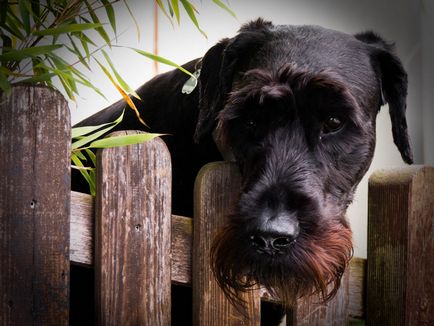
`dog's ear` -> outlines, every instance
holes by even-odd
[[[394,45],[388,43],[378,35],[372,32],[363,32],[354,36],[359,40],[370,45],[371,49],[371,55],[372,63],[378,77],[382,99],[382,105],[388,103],[392,126],[392,130],[394,142],[398,148],[404,161],[409,164],[413,163],[413,157],[409,142],[406,117],[405,118],[407,90],[407,75],[401,62],[394,52]]]
[[[250,58],[251,52],[258,49],[265,39],[265,31],[273,25],[269,22],[259,19],[242,26],[237,36],[231,39],[224,39],[211,48],[202,59],[202,66],[199,81],[199,90],[200,92],[198,120],[194,137],[195,141],[199,142],[204,135],[211,133],[215,126],[218,113],[223,108],[229,92],[231,91],[232,85],[236,71],[245,68]]]
[[[202,60],[201,72],[199,78],[199,90],[200,94],[199,103],[199,113],[194,138],[197,143],[200,139],[213,128],[218,111],[222,104],[222,96],[220,86],[220,77],[222,64],[224,55],[224,51],[231,39],[224,39],[208,50]]]

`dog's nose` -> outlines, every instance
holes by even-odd
[[[271,220],[261,226],[250,236],[251,244],[257,251],[270,254],[281,253],[290,247],[299,235],[300,229],[298,221],[294,218],[288,219],[277,219]]]

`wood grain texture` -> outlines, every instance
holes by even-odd
[[[349,314],[348,310],[349,306],[349,279],[350,271],[348,267],[341,281],[341,285],[335,297],[331,301],[326,304],[320,304],[318,296],[312,296],[307,298],[303,298],[297,301],[297,306],[292,309],[292,311],[287,314],[287,326],[320,326],[324,325],[331,326],[344,326],[348,325],[349,319],[348,320]]]
[[[10,96],[0,93],[0,156],[1,160],[0,181],[0,325],[67,325],[69,316],[69,255],[70,171],[70,118],[67,103],[61,94],[48,88],[32,86],[15,86]]]
[[[372,175],[369,182],[368,240],[367,301],[367,319],[369,325],[434,325],[434,279],[432,275],[434,268],[434,222],[434,168],[428,167],[414,166],[395,170],[379,171]]]
[[[365,316],[365,300],[366,278],[366,267],[367,261],[365,259],[354,257],[350,262],[349,294],[349,316],[355,318],[363,319]]]
[[[170,291],[171,287],[170,262],[171,237],[170,233],[171,223],[171,167],[170,156],[162,139],[156,139],[139,145],[106,149],[98,152],[96,212],[96,245],[95,264],[97,325],[171,325],[171,307]],[[118,132],[113,135],[131,134],[134,132]]]
[[[233,325],[260,325],[260,292],[256,290],[245,294],[247,305],[247,318],[242,315],[227,299],[215,280],[210,268],[210,261],[209,257],[212,241],[218,229],[223,226],[226,217],[239,194],[240,184],[240,176],[237,168],[234,164],[226,162],[209,163],[201,169],[197,177],[195,187],[194,228],[193,251],[193,323],[197,326],[205,325],[209,326],[216,325],[226,326]]]
[[[93,203],[93,197],[87,194],[76,193],[72,192],[71,215],[71,262],[88,265],[93,265]],[[172,215],[171,255],[172,257],[171,272],[172,282],[185,285],[191,285],[191,263],[192,248],[193,222],[192,218],[174,215]],[[366,267],[366,259],[354,257],[350,263],[349,300],[349,316],[362,318],[365,314],[364,297]],[[261,289],[261,296],[263,300],[275,301],[265,290]],[[80,225],[73,225],[76,223]]]
[[[71,194],[71,220],[70,253],[70,260],[75,263],[86,265],[93,265],[94,263],[93,259],[94,255],[94,229],[95,203],[94,198],[90,195],[72,191]]]
[[[172,262],[171,266],[172,280],[174,283],[183,284],[183,285],[187,284],[191,285],[192,273],[191,267],[192,265],[192,258],[193,226],[192,218],[180,216],[172,215],[172,241],[171,248]]]

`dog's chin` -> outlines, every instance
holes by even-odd
[[[283,253],[272,255],[256,251],[250,244],[248,235],[240,233],[240,227],[235,224],[230,224],[220,231],[214,241],[211,253],[212,268],[217,281],[229,300],[236,305],[243,305],[241,294],[259,286],[265,287],[269,293],[287,307],[294,306],[297,299],[312,295],[317,295],[320,302],[326,302],[333,298],[339,288],[342,276],[352,256],[352,234],[349,228],[337,222],[326,225],[321,225],[321,229],[314,233],[301,232],[296,241]]]

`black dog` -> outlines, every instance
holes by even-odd
[[[237,300],[239,293],[258,282],[280,297],[284,303],[291,304],[300,296],[318,293],[325,300],[330,299],[339,287],[341,277],[352,254],[352,236],[345,214],[358,184],[370,165],[375,147],[375,119],[381,105],[388,102],[394,140],[405,162],[412,163],[405,116],[407,87],[407,76],[391,45],[370,31],[353,36],[315,26],[277,26],[259,19],[243,26],[236,37],[222,40],[208,51],[202,59],[187,63],[184,67],[191,71],[200,71],[198,87],[188,94],[182,92],[189,77],[177,70],[157,76],[137,90],[143,102],[136,102],[142,116],[153,132],[172,134],[165,139],[173,158],[173,212],[190,216],[192,211],[191,197],[194,179],[200,167],[205,163],[221,159],[220,152],[235,159],[241,169],[243,184],[240,199],[226,226],[215,240],[212,254],[213,268],[219,284],[231,299]],[[126,105],[121,101],[82,122],[79,126],[101,124],[116,119]],[[116,129],[144,129],[131,110],[127,110],[124,120]]]

